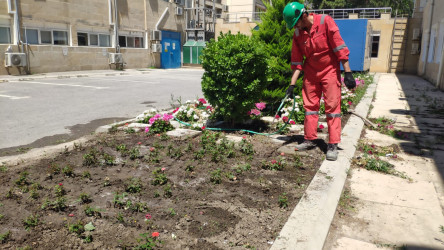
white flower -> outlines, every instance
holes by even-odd
[[[300,99],[300,96],[298,95],[294,97],[297,99]]]
[[[187,99],[186,104],[190,104],[191,102],[192,101],[188,100]]]
[[[137,120],[143,120],[145,116],[144,114],[141,114],[137,116],[136,119]]]
[[[196,120],[200,119],[199,118],[199,116],[195,114],[194,114],[193,118]]]
[[[295,111],[298,112],[300,111],[299,108],[296,108]]]

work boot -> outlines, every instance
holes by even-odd
[[[304,142],[295,146],[295,149],[298,151],[304,151],[309,150],[315,147],[316,145],[313,140],[304,140]]]
[[[330,161],[336,161],[338,156],[337,144],[328,144],[327,150],[326,159]]]

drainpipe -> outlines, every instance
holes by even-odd
[[[161,21],[162,21],[168,11],[168,7],[167,7],[161,16],[156,24],[155,29],[157,31]]]
[[[20,39],[21,41],[20,34],[20,29],[18,13],[17,8],[17,0],[15,0],[15,8],[14,12],[12,9],[12,5],[11,0],[9,0],[7,1],[8,7],[8,13],[14,15],[14,41],[16,42],[19,52],[23,51],[22,50],[20,47]]]
[[[118,15],[117,4],[117,0],[114,0],[114,29],[115,43],[116,53],[120,53],[120,49],[118,33]]]
[[[438,73],[436,87],[438,88],[440,85],[441,80],[442,82],[442,78],[444,63],[443,64],[444,57],[444,53],[443,48],[444,50],[444,43],[441,50],[442,54],[441,55],[441,59],[440,61]],[[443,86],[444,88],[444,85],[442,85]]]
[[[420,76],[424,76],[426,72],[425,73],[426,65],[426,64],[428,60],[428,53],[430,42],[430,37],[432,25],[433,12],[434,8],[434,0],[432,0],[431,3],[431,8],[428,31],[426,35],[429,38],[425,40],[428,41],[426,45],[424,53],[426,53],[425,56],[425,60],[422,66],[422,75]]]

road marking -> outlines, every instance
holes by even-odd
[[[17,96],[1,95],[0,96],[1,97],[8,98],[12,100],[24,99],[29,98],[31,97],[29,96],[23,96],[21,97]]]
[[[145,83],[158,84],[161,82],[159,81],[153,81],[137,80],[122,80],[118,79],[120,80],[113,81],[113,83],[118,82],[128,82],[141,83]]]
[[[73,87],[94,88],[92,89],[107,89],[110,87],[101,87],[85,85],[75,84],[70,84],[52,83],[44,82],[26,81],[21,81],[21,83],[32,83],[46,85],[64,86]]]

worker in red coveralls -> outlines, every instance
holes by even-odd
[[[338,155],[337,146],[340,141],[341,129],[341,87],[340,62],[342,63],[345,73],[344,82],[348,89],[356,88],[356,84],[349,65],[349,50],[340,35],[339,29],[333,19],[328,15],[308,14],[303,4],[296,2],[292,2],[285,7],[283,13],[288,28],[295,28],[292,47],[291,58],[291,67],[294,71],[292,76],[290,85],[286,93],[289,97],[293,97],[293,90],[301,71],[304,71],[304,79],[303,83],[302,94],[305,112],[304,129],[304,142],[296,146],[296,150],[302,151],[314,148],[316,145],[314,141],[317,137],[317,130],[321,96],[323,95],[325,103],[325,111],[327,119],[329,139],[327,150],[326,159],[335,161]]]

